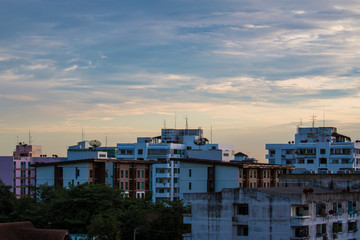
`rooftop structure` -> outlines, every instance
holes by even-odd
[[[269,152],[266,156],[270,164],[281,164],[292,165],[297,168],[293,171],[299,173],[307,171],[322,172],[329,172],[356,171],[360,165],[360,141],[354,141],[353,143],[349,137],[337,133],[337,129],[333,127],[317,127],[307,128],[299,127],[298,131],[295,135],[295,141],[290,141],[286,144],[266,144],[266,148]]]
[[[102,159],[111,158],[115,158],[117,151],[116,147],[103,147],[101,146],[101,142],[97,140],[92,140],[90,141],[84,141],[78,142],[78,144],[77,145],[69,146],[68,150],[67,151],[67,160],[73,160],[86,159],[95,158]]]

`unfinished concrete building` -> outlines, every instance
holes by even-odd
[[[341,192],[319,188],[280,188],[236,189],[224,189],[219,193],[197,194],[184,194],[184,201],[191,205],[192,209],[191,214],[184,216],[184,222],[191,225],[191,233],[184,234],[184,240],[212,239],[210,240],[234,239],[238,240],[251,239],[268,239],[285,240],[309,239],[313,240],[334,239],[360,239],[359,224],[360,216],[358,212],[360,208],[360,192]]]

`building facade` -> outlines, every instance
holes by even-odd
[[[224,189],[220,192],[208,194],[184,194],[184,201],[191,205],[191,214],[184,215],[184,224],[191,224],[191,233],[184,234],[184,240],[195,240],[206,239],[213,240],[232,239],[236,240],[257,239],[297,240],[304,239],[312,240],[335,239],[360,239],[359,225],[360,217],[359,211],[360,193],[337,192],[316,188],[307,189],[301,188],[275,188],[241,189]]]
[[[295,141],[290,141],[286,144],[266,144],[266,150],[268,150],[268,154],[266,156],[270,164],[281,164],[292,165],[296,167],[296,171],[300,173],[305,171],[324,172],[337,172],[356,171],[360,165],[360,140],[353,141],[348,137],[337,133],[337,129],[333,127],[319,127],[307,128],[299,127],[295,136]]]
[[[144,161],[138,160],[134,161],[115,159],[81,159],[83,160],[78,160],[50,163],[41,163],[35,164],[37,175],[37,186],[44,185],[48,185],[58,187],[68,187],[85,183],[94,184],[106,184],[110,186],[123,191],[126,197],[140,198],[144,198],[150,189],[150,172],[152,161]]]
[[[20,143],[16,146],[16,150],[13,152],[13,156],[0,157],[0,177],[5,184],[11,186],[13,191],[18,198],[22,196],[30,195],[31,193],[30,188],[36,185],[36,174],[35,169],[32,165],[36,163],[44,162],[54,162],[63,161],[67,158],[62,158],[55,155],[49,157],[46,155],[42,154],[42,147],[35,145],[28,145],[24,143]]]
[[[171,200],[180,199],[179,180],[180,167],[177,158],[205,158],[220,161],[229,161],[234,159],[234,150],[233,146],[217,144],[209,144],[208,140],[204,138],[202,129],[161,129],[161,136],[151,138],[149,137],[138,137],[136,143],[117,143],[118,152],[115,158],[124,159],[154,160],[158,162],[152,166],[152,180],[153,202],[164,199]]]
[[[290,173],[294,167],[292,166],[267,164],[251,162],[236,161],[226,162],[222,162],[213,160],[195,159],[186,158],[178,160],[181,169],[179,181],[180,183],[180,197],[187,193],[206,193],[219,192],[225,188],[264,188],[277,187],[279,182],[279,175]]]

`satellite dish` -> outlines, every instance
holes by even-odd
[[[97,140],[92,140],[88,143],[93,147],[97,147],[101,146],[101,142]]]
[[[204,145],[208,143],[208,139],[204,138],[199,138],[195,140],[194,143],[194,144],[199,145]]]

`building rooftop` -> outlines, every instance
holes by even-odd
[[[186,163],[186,162],[190,163],[205,164],[219,165],[226,166],[234,166],[244,168],[272,168],[293,169],[296,167],[292,166],[282,165],[272,164],[262,163],[258,163],[251,161],[233,161],[227,162],[215,160],[200,159],[188,158],[173,158],[169,160],[171,160],[178,161]]]

